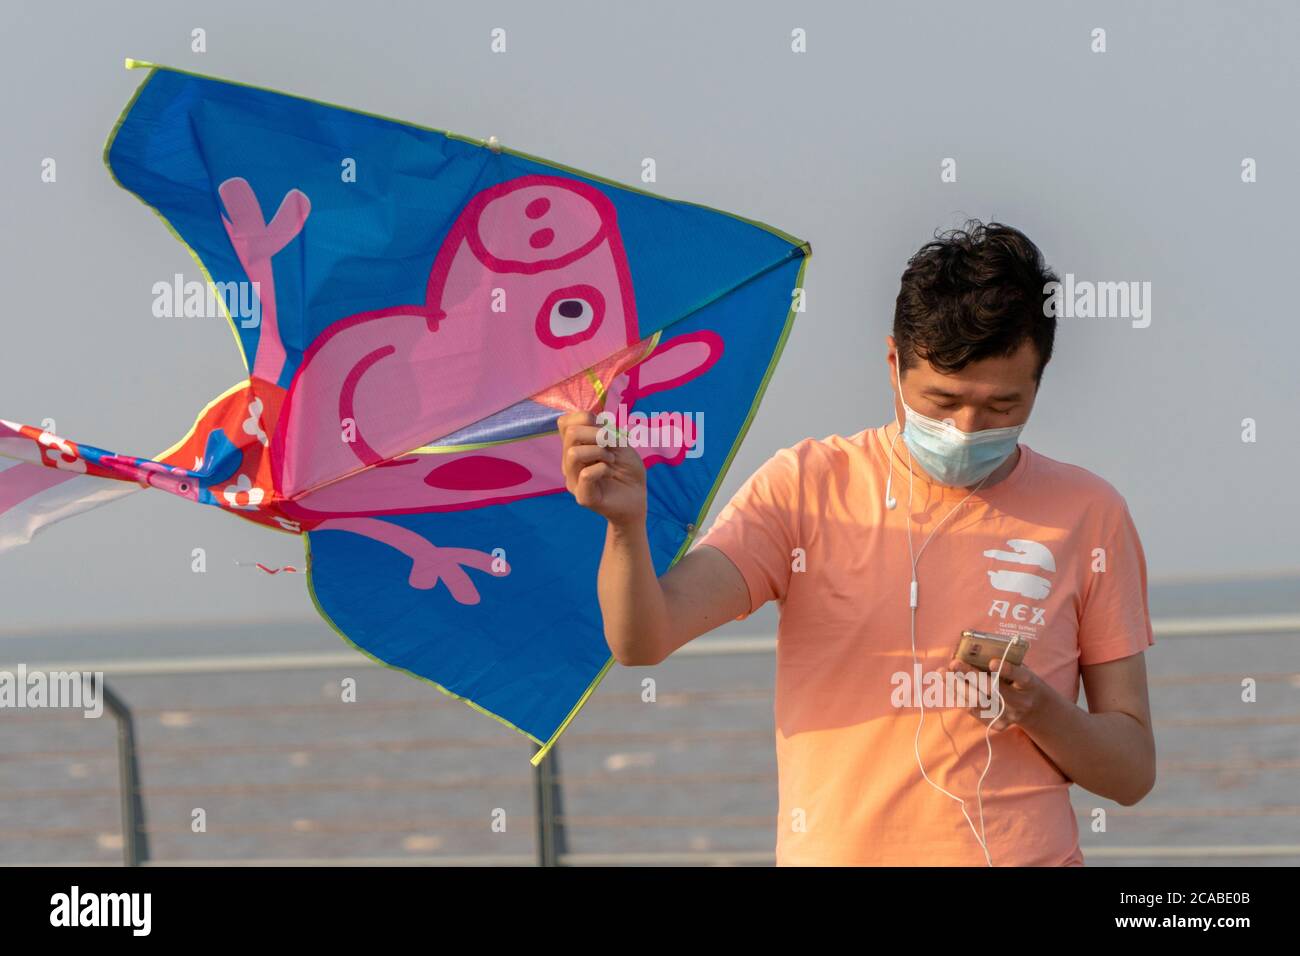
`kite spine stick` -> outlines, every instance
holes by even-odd
[[[577,715],[615,662],[615,658],[611,655],[595,678],[551,737],[529,761],[534,767],[538,766],[571,722]]]
[[[544,435],[558,434],[558,428],[548,431],[514,437],[453,445],[423,445],[394,456],[392,460],[413,455],[429,455],[457,453],[494,447],[531,440]],[[370,465],[338,477],[294,496],[295,500],[337,481],[341,481],[374,467]],[[586,374],[602,397],[614,380],[603,382],[593,374],[595,365],[581,372],[574,374]],[[651,335],[647,340],[646,348],[637,360],[638,363],[648,357],[658,345],[662,337],[662,328]]]
[[[803,268],[810,255],[810,245],[800,240],[794,240],[798,244],[789,248],[783,257],[760,269],[736,284],[722,290],[692,307],[669,323],[656,331],[655,335],[661,335],[665,329],[683,322],[722,299],[772,271],[786,265],[791,260],[799,256],[803,260],[796,281],[802,282]],[[791,316],[787,315],[787,327],[778,343],[778,349],[766,375],[770,376],[785,340]],[[761,398],[761,391],[755,401],[754,409]],[[767,377],[761,382],[761,387],[766,387]]]
[[[587,369],[585,373],[589,383],[591,384],[599,402],[603,402],[607,393],[606,388],[592,369]]]

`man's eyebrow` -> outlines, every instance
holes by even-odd
[[[923,395],[949,399],[961,399],[961,395],[936,386],[931,386],[923,389]],[[1022,399],[1022,395],[1019,390],[991,395],[988,400],[994,402],[1003,402],[1018,401]]]

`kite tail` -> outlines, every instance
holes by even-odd
[[[100,506],[138,490],[138,486],[105,481],[100,478],[72,473],[0,457],[0,553],[29,542],[36,533],[51,524]]]
[[[0,420],[0,552],[28,542],[43,528],[152,485],[186,497],[197,497],[197,484],[188,472],[149,460],[117,455],[61,438],[39,428]]]

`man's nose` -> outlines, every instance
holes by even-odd
[[[965,408],[952,413],[945,420],[964,432],[972,433],[995,427],[987,413],[977,408]]]
[[[961,430],[968,432],[977,430],[975,413],[967,409],[962,409],[955,411],[948,411],[940,416],[940,420]]]

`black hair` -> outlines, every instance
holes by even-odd
[[[1060,280],[1045,264],[1040,249],[1019,230],[999,223],[970,220],[961,228],[938,234],[909,259],[896,302],[893,334],[898,352],[900,374],[922,358],[945,375],[958,371],[971,362],[1014,354],[1026,340],[1033,342],[1040,359],[1035,377],[1038,383],[1052,354],[1057,318],[1046,305],[1052,296],[1048,284]]]

